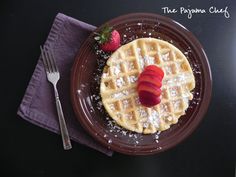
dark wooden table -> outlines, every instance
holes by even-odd
[[[1,52],[1,121],[0,125],[1,133],[1,176],[17,177],[68,176],[108,177],[133,176],[139,177],[144,176],[154,177],[158,176],[165,177],[177,176],[182,177],[211,177],[233,177],[235,173],[236,149],[236,34],[236,0],[218,1],[202,0],[191,2],[185,0],[181,1],[165,0],[146,0],[134,1],[128,0],[114,1],[70,0],[45,0],[35,1],[29,0],[15,1],[9,0],[1,1],[0,8],[1,28],[0,26]],[[159,155],[145,156],[128,156],[116,153],[113,157],[109,157],[74,142],[72,151],[63,151],[60,136],[33,125],[19,118],[16,113],[39,56],[39,45],[45,41],[54,18],[59,11],[80,20],[97,26],[114,17],[131,12],[151,12],[168,16],[181,23],[194,33],[204,47],[211,66],[213,78],[213,94],[209,109],[203,121],[194,133],[186,140],[174,148]],[[162,7],[166,6],[178,9],[182,6],[190,9],[200,8],[208,10],[210,6],[215,6],[219,9],[227,6],[231,18],[227,18],[222,14],[193,14],[192,18],[188,19],[186,14],[174,13],[164,14]]]

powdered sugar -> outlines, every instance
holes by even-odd
[[[129,76],[128,79],[130,83],[134,83],[138,80],[137,76]]]
[[[165,112],[161,114],[160,115],[160,116],[164,121],[169,122],[173,120],[173,116],[170,114]]]
[[[170,89],[170,93],[171,97],[176,97],[178,93],[178,91],[176,87],[173,87]]]
[[[121,77],[117,79],[116,80],[116,85],[118,88],[122,87],[125,83],[124,79]]]
[[[109,73],[103,73],[102,76],[102,78],[107,78],[109,75]]]
[[[144,110],[146,109],[140,108],[139,107],[138,112],[140,117],[143,118],[148,117],[148,113]]]
[[[161,55],[162,60],[165,61],[169,61],[170,60],[169,53],[168,51],[168,53]]]
[[[115,106],[112,102],[112,104],[110,104],[110,108],[112,112],[113,111],[115,110]]]
[[[129,101],[127,100],[123,100],[122,102],[124,109],[128,108],[130,105]]]
[[[123,91],[115,93],[110,97],[112,98],[121,98],[128,95],[130,93],[126,90]]]
[[[149,65],[154,64],[154,57],[148,56],[144,56],[143,59],[146,66]]]
[[[181,101],[179,100],[177,100],[173,102],[174,107],[175,111],[176,109],[177,111],[181,109]]]
[[[149,114],[147,122],[157,128],[159,128],[159,115],[157,111],[156,110],[152,110],[150,116]]]
[[[161,131],[159,131],[155,134],[154,135],[154,139],[156,143],[159,143],[159,139]],[[161,148],[160,146],[159,148]]]
[[[142,70],[143,70],[145,66],[151,65],[155,63],[154,62],[155,58],[150,56],[145,55],[143,58],[140,53],[138,56],[140,66]]]
[[[128,62],[128,70],[131,70],[135,69],[134,63],[132,62]]]
[[[113,120],[108,117],[106,117],[106,118],[108,125],[109,129],[109,133],[110,133],[114,134],[114,138],[127,137],[127,142],[135,145],[141,143],[143,140],[143,136],[142,134],[138,134],[124,129],[117,125],[114,120]],[[106,140],[108,141],[111,140],[110,143],[114,142],[110,139]]]
[[[165,112],[168,112],[168,106],[165,104],[160,104],[160,112],[161,114]]]
[[[141,69],[144,69],[144,64],[145,66],[144,60],[141,54],[141,49],[140,48],[136,48],[136,49],[138,56],[139,66],[140,64]]]
[[[135,97],[135,103],[136,105],[140,105],[141,103],[139,99],[139,97]]]
[[[172,74],[172,71],[171,66],[166,66],[164,67],[165,69],[165,73],[168,75]]]
[[[121,71],[121,68],[119,64],[115,66],[113,66],[113,71],[114,75],[118,75]]]
[[[192,77],[193,76],[189,73],[183,73],[173,76],[173,78],[170,78],[166,77],[163,81],[163,85],[172,86],[176,86],[189,82],[189,81]]]

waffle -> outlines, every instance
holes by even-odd
[[[103,104],[110,117],[115,120],[117,124],[124,128],[138,133],[149,134],[169,129],[172,124],[176,124],[181,116],[185,114],[185,112],[189,105],[189,100],[192,100],[193,96],[191,92],[195,87],[195,80],[193,72],[187,59],[181,51],[173,45],[165,41],[152,38],[140,38],[122,46],[113,53],[107,61],[107,64],[104,68],[101,80],[100,88],[100,92]],[[150,65],[154,64],[162,68],[165,74],[162,83],[161,103],[153,107],[149,108],[142,106],[140,103],[137,90],[137,80],[139,75],[147,65]]]

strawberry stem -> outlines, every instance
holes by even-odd
[[[110,40],[111,34],[113,30],[114,29],[107,24],[106,24],[101,28],[101,32],[100,33],[94,32],[95,35],[98,35],[94,38],[99,44],[103,44]]]

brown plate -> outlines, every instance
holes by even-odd
[[[135,133],[125,130],[114,124],[111,120],[102,106],[99,94],[99,81],[105,61],[105,60],[97,54],[94,48],[95,42],[92,33],[86,40],[81,47],[75,59],[71,75],[71,95],[73,107],[77,117],[81,124],[91,136],[105,146],[115,151],[122,153],[134,155],[142,155],[158,153],[175,146],[191,134],[199,124],[207,110],[211,98],[212,82],[210,67],[205,53],[199,41],[187,29],[177,22],[169,18],[155,14],[143,13],[135,13],[118,17],[107,22],[107,23],[115,28],[121,35],[123,44],[127,43],[137,38],[144,37],[152,37],[162,39],[172,43],[186,55],[192,67],[196,81],[196,86],[193,92],[194,98],[190,103],[190,105],[186,112],[186,115],[182,116],[178,123],[160,134],[146,135]],[[100,31],[101,26],[95,31]]]

